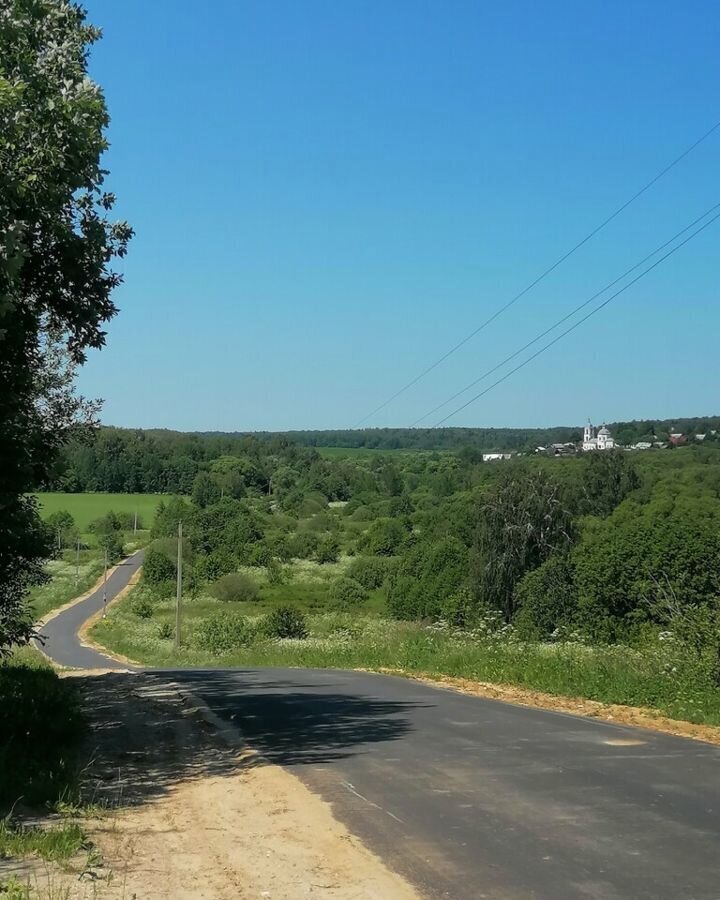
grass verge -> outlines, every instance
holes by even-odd
[[[711,677],[712,661],[689,653],[685,647],[662,641],[639,649],[621,645],[592,647],[577,642],[541,643],[526,642],[488,632],[466,632],[414,622],[400,622],[363,612],[307,612],[308,638],[263,640],[259,634],[250,644],[218,655],[199,648],[194,638],[195,628],[211,614],[232,609],[247,615],[251,625],[260,620],[258,604],[222,603],[205,595],[184,604],[183,648],[176,652],[173,641],[174,605],[172,600],[153,601],[151,615],[138,616],[134,601],[142,587],[115,606],[92,630],[93,638],[110,650],[149,666],[208,666],[213,667],[257,666],[382,669],[393,669],[416,675],[447,676],[522,687],[560,696],[653,709],[671,718],[702,724],[720,725],[720,692]]]
[[[37,857],[50,862],[61,862],[69,860],[87,846],[87,837],[79,824],[70,822],[47,828],[30,827],[16,823],[8,816],[0,821],[0,858],[12,858]]]

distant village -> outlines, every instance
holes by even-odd
[[[539,446],[534,449],[536,454],[554,457],[571,456],[589,452],[601,452],[619,449],[630,451],[643,451],[658,450],[681,446],[693,442],[702,443],[709,435],[714,438],[718,431],[714,429],[707,433],[698,433],[687,435],[681,432],[670,432],[667,441],[641,441],[628,445],[623,445],[617,442],[609,428],[604,424],[598,428],[589,421],[584,427],[582,442],[572,442],[554,443],[547,446]],[[501,452],[489,452],[481,454],[484,462],[507,460],[517,455],[522,456],[522,453]]]

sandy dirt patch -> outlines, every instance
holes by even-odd
[[[85,780],[85,798],[108,809],[106,813],[83,823],[94,846],[90,865],[85,858],[77,861],[72,870],[64,873],[34,864],[26,872],[41,896],[47,885],[71,888],[67,898],[102,900],[295,900],[307,897],[335,900],[418,900],[419,894],[334,819],[329,806],[284,769],[263,762],[257,755],[228,746],[175,689],[148,676],[111,673],[76,676],[92,726]]]

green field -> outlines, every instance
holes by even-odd
[[[429,452],[429,451],[410,449],[390,449],[359,447],[352,448],[334,447],[314,447],[323,458],[357,458],[377,456],[398,455],[405,455]]]
[[[35,495],[39,501],[41,508],[41,514],[45,517],[59,510],[66,510],[71,513],[79,530],[85,532],[91,522],[103,516],[110,510],[120,513],[137,513],[142,527],[149,528],[162,495],[115,493],[40,493]]]

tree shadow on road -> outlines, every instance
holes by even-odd
[[[286,682],[276,679],[266,681],[258,671],[247,673],[239,672],[188,673],[182,676],[183,683],[204,697],[222,717],[239,728],[250,745],[270,762],[284,766],[327,763],[366,751],[371,745],[401,739],[412,730],[408,712],[422,703],[380,699],[360,693],[341,691],[329,672],[322,682],[314,681],[306,685],[296,679]]]
[[[77,677],[91,729],[86,751],[83,800],[121,806],[146,802],[167,792],[173,785],[204,777],[220,777],[234,774],[249,764],[248,757],[221,740],[213,728],[176,693],[173,674],[145,673],[135,675],[112,673]],[[333,690],[332,679],[322,686],[274,680],[265,682],[260,674],[218,672],[183,675],[183,686],[201,693],[224,718],[241,731],[250,748],[261,755],[252,757],[252,764],[274,763],[284,766],[330,763],[363,752],[379,743],[400,740],[413,730],[407,713],[416,703],[389,701]]]

